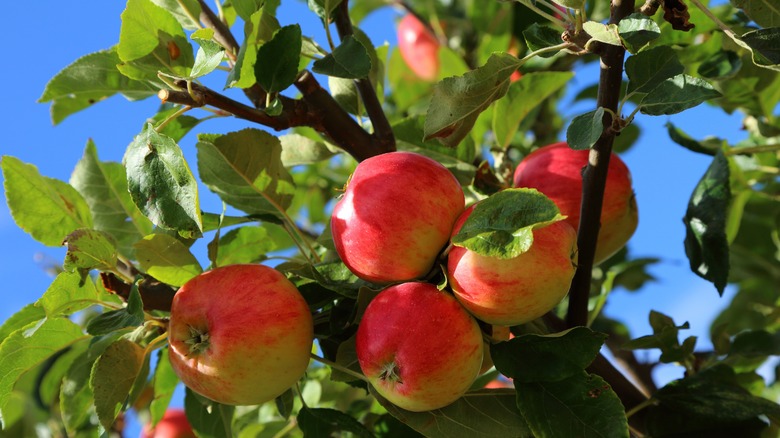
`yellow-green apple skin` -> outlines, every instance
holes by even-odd
[[[308,305],[295,286],[280,272],[267,266],[246,264],[220,267],[194,277],[178,290],[173,299],[169,327],[170,362],[175,372],[186,386],[205,397],[223,404],[238,405],[252,405],[264,403],[280,395],[300,379],[308,366],[313,340],[313,321]]]
[[[514,186],[535,188],[553,200],[575,230],[579,228],[580,208],[582,197],[582,181],[581,172],[588,162],[589,150],[572,150],[564,141],[542,147],[534,151],[521,161],[514,173]],[[638,211],[629,169],[617,154],[613,153],[610,158],[600,220],[601,224],[594,261],[597,264],[605,260],[622,248],[632,236],[638,225]]]
[[[433,81],[438,77],[439,66],[438,51],[440,46],[439,42],[432,33],[421,21],[411,14],[407,14],[399,21],[397,32],[399,50],[403,59],[413,72],[422,79],[428,81]]]
[[[425,276],[433,267],[440,253],[447,243],[455,220],[464,209],[465,201],[462,188],[450,171],[434,160],[419,154],[410,152],[391,152],[366,159],[359,164],[350,179],[343,195],[334,207],[331,220],[331,230],[336,250],[347,267],[358,277],[376,283],[391,283],[413,280]]]
[[[501,259],[482,255],[462,247],[454,246],[449,253],[448,268],[449,283],[456,297],[467,310],[477,318],[489,324],[511,326],[526,323],[543,315],[552,309],[566,296],[576,268],[576,233],[569,223],[562,220],[533,230],[533,243],[527,251],[512,259]],[[473,205],[463,213],[456,224],[453,233],[455,235],[473,210]]]
[[[361,369],[377,392],[392,403],[406,410],[420,412],[441,408],[450,404],[462,396],[470,387],[478,375],[483,356],[483,341],[481,332],[475,319],[467,313],[452,295],[429,283],[411,282],[392,286],[382,291],[370,302],[359,324],[356,341],[356,350]]]

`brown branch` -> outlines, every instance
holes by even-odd
[[[146,275],[142,274],[144,277],[138,284],[138,290],[142,300],[144,310],[150,311],[153,310],[170,311],[173,299],[176,292],[173,288]],[[129,298],[132,286],[124,282],[112,273],[104,272],[100,272],[100,278],[105,289],[117,295],[125,301]]]
[[[600,226],[600,218],[608,167],[616,132],[611,129],[612,117],[609,113],[605,113],[603,120],[604,131],[591,150],[588,163],[583,172],[583,189],[578,238],[578,266],[569,293],[569,304],[566,322],[569,327],[586,325],[588,316],[588,304],[595,250]],[[616,114],[620,96],[625,48],[618,46],[604,45],[601,57],[601,67],[597,100],[597,107],[609,109]],[[610,23],[617,24],[620,20],[633,12],[635,0],[612,0]]]
[[[373,137],[382,149],[389,151],[394,151],[396,147],[394,134],[373,86],[368,78],[363,78],[355,81],[356,87],[366,108],[366,111],[374,129]],[[348,0],[343,0],[338,6],[334,12],[334,20],[337,30],[342,41],[349,36],[353,36],[354,32],[349,13],[349,4]]]

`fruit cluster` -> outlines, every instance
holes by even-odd
[[[566,295],[575,270],[580,171],[588,156],[557,143],[540,149],[527,157],[515,171],[515,186],[534,187],[552,199],[569,219],[548,221],[533,229],[533,244],[514,258],[494,258],[450,243],[477,207],[466,208],[464,192],[455,177],[442,164],[414,152],[393,152],[366,159],[358,165],[331,216],[331,230],[336,251],[348,269],[361,279],[386,287],[368,305],[356,331],[356,350],[361,370],[378,393],[396,405],[411,411],[426,411],[447,406],[466,392],[480,373],[492,365],[478,320],[493,328],[492,341],[504,340],[510,335],[507,327],[532,321],[554,308]],[[190,280],[177,291],[172,304],[169,330],[170,364],[183,383],[197,393],[222,404],[255,405],[274,399],[300,380],[308,365],[314,337],[312,313],[298,289],[280,272],[264,265],[233,265],[213,269]],[[624,245],[636,226],[636,209],[627,168],[613,155],[602,217],[602,228],[597,251],[603,259]],[[438,275],[438,265],[443,266],[452,293],[426,281]],[[448,336],[449,342],[441,342],[441,334]]]
[[[424,411],[444,407],[463,395],[490,362],[486,355],[487,349],[477,319],[508,335],[506,327],[526,323],[547,313],[565,297],[576,268],[577,232],[581,192],[580,172],[587,162],[587,151],[572,151],[564,142],[538,149],[522,162],[515,173],[514,186],[535,188],[553,200],[566,218],[533,229],[533,243],[526,251],[513,258],[495,258],[449,243],[475,209],[475,205],[465,208],[465,198],[460,184],[444,166],[424,156],[409,152],[394,152],[367,159],[358,165],[332,214],[331,229],[336,249],[346,266],[358,277],[378,284],[390,284],[370,302],[359,324],[356,342],[357,355],[362,370],[378,393],[396,405],[411,411]],[[601,261],[622,247],[634,231],[637,223],[636,206],[627,169],[616,155],[611,161],[602,217],[603,234],[599,237],[597,256]],[[451,293],[425,281],[438,273],[438,264],[444,265]],[[449,342],[441,342],[441,333],[447,334]]]

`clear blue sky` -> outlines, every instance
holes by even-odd
[[[49,79],[64,67],[80,56],[110,47],[117,42],[123,1],[84,0],[77,2],[44,2],[31,7],[23,2],[9,2],[4,9],[7,15],[5,33],[14,44],[1,62],[0,83],[5,83],[0,154],[15,156],[26,162],[35,164],[43,175],[67,181],[88,140],[94,139],[101,160],[120,161],[128,144],[139,131],[145,119],[154,114],[159,103],[155,98],[132,104],[117,96],[70,117],[56,127],[51,124],[48,105],[36,103]],[[682,244],[685,232],[682,220],[690,193],[709,164],[709,158],[685,150],[669,141],[663,125],[668,119],[698,139],[712,134],[734,142],[744,138],[739,115],[727,116],[720,110],[703,105],[684,114],[667,117],[638,116],[636,121],[643,130],[639,142],[623,157],[632,172],[639,208],[639,228],[630,243],[631,253],[637,256],[658,256],[664,259],[650,270],[659,280],[637,293],[616,292],[605,311],[626,321],[635,336],[651,333],[647,318],[648,310],[654,309],[670,315],[679,323],[690,320],[692,333],[708,346],[707,329],[717,310],[728,305],[731,294],[719,299],[713,286],[690,272]],[[65,251],[60,248],[46,248],[15,226],[3,197],[0,207],[0,311],[0,322],[42,294],[53,278],[42,268],[47,264],[62,262]],[[393,21],[398,14],[386,7],[381,13],[373,14],[364,27],[377,46],[386,40],[395,45]],[[303,2],[285,2],[280,19],[284,25],[305,17],[311,18]],[[206,132],[225,132],[247,126],[241,121],[213,121],[198,127]],[[591,110],[592,102],[574,104],[565,99],[563,110],[568,117]],[[587,68],[577,72],[576,85],[588,86],[596,81],[596,68]],[[303,24],[303,31],[323,43],[324,35],[318,22],[311,20]],[[216,197],[202,187],[201,198],[205,210],[220,211]],[[194,136],[190,135],[180,142],[186,157],[195,164]],[[665,367],[659,376],[664,381],[681,375],[681,368]]]

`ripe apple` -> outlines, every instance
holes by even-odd
[[[527,251],[512,259],[501,259],[482,255],[462,247],[453,247],[449,253],[448,262],[449,281],[456,297],[467,310],[477,318],[489,324],[511,326],[525,323],[540,317],[557,305],[567,293],[576,268],[575,264],[577,247],[575,230],[566,221],[559,221],[533,230],[533,243]],[[474,209],[473,205],[463,213],[454,226],[453,237]]]
[[[170,361],[174,370],[183,383],[192,390],[219,403],[235,405],[255,405],[274,399],[301,378],[307,368],[313,341],[313,321],[307,303],[293,284],[280,272],[267,266],[246,264],[220,267],[196,276],[181,287],[175,295],[172,304],[169,329]]]
[[[537,149],[522,160],[516,169],[514,175],[514,186],[535,188],[553,200],[563,214],[568,216],[566,220],[577,230],[579,226],[582,185],[581,170],[587,165],[589,150],[572,150],[564,141]],[[638,212],[629,170],[622,160],[615,154],[611,154],[600,220],[601,224],[595,256],[595,264],[600,263],[623,247],[634,233],[638,223]]]
[[[336,250],[347,267],[358,277],[378,284],[412,280],[422,277],[431,270],[440,252],[447,243],[454,223],[465,206],[464,194],[456,178],[443,166],[434,160],[413,152],[391,152],[367,159],[359,164],[348,183],[345,192],[334,208],[331,221],[331,229]]]
[[[166,411],[161,419],[153,429],[150,424],[145,425],[140,438],[197,438],[189,422],[186,417],[185,413],[182,409],[172,408]]]
[[[504,378],[497,378],[492,380],[485,385],[485,388],[493,389],[508,388],[514,388],[513,382],[511,379],[507,380]]]
[[[356,351],[361,368],[377,392],[394,404],[404,409],[417,412],[437,409],[451,404],[467,391],[478,375],[483,355],[483,344],[482,335],[477,323],[463,308],[451,294],[438,290],[432,283],[410,282],[389,287],[378,294],[369,304],[359,325],[356,340]],[[447,334],[445,339],[439,334]]]
[[[406,63],[417,76],[426,81],[432,81],[437,78],[439,69],[438,51],[439,47],[439,42],[427,27],[417,18],[411,14],[407,14],[401,20],[398,25],[397,33],[399,49],[402,57]]]

